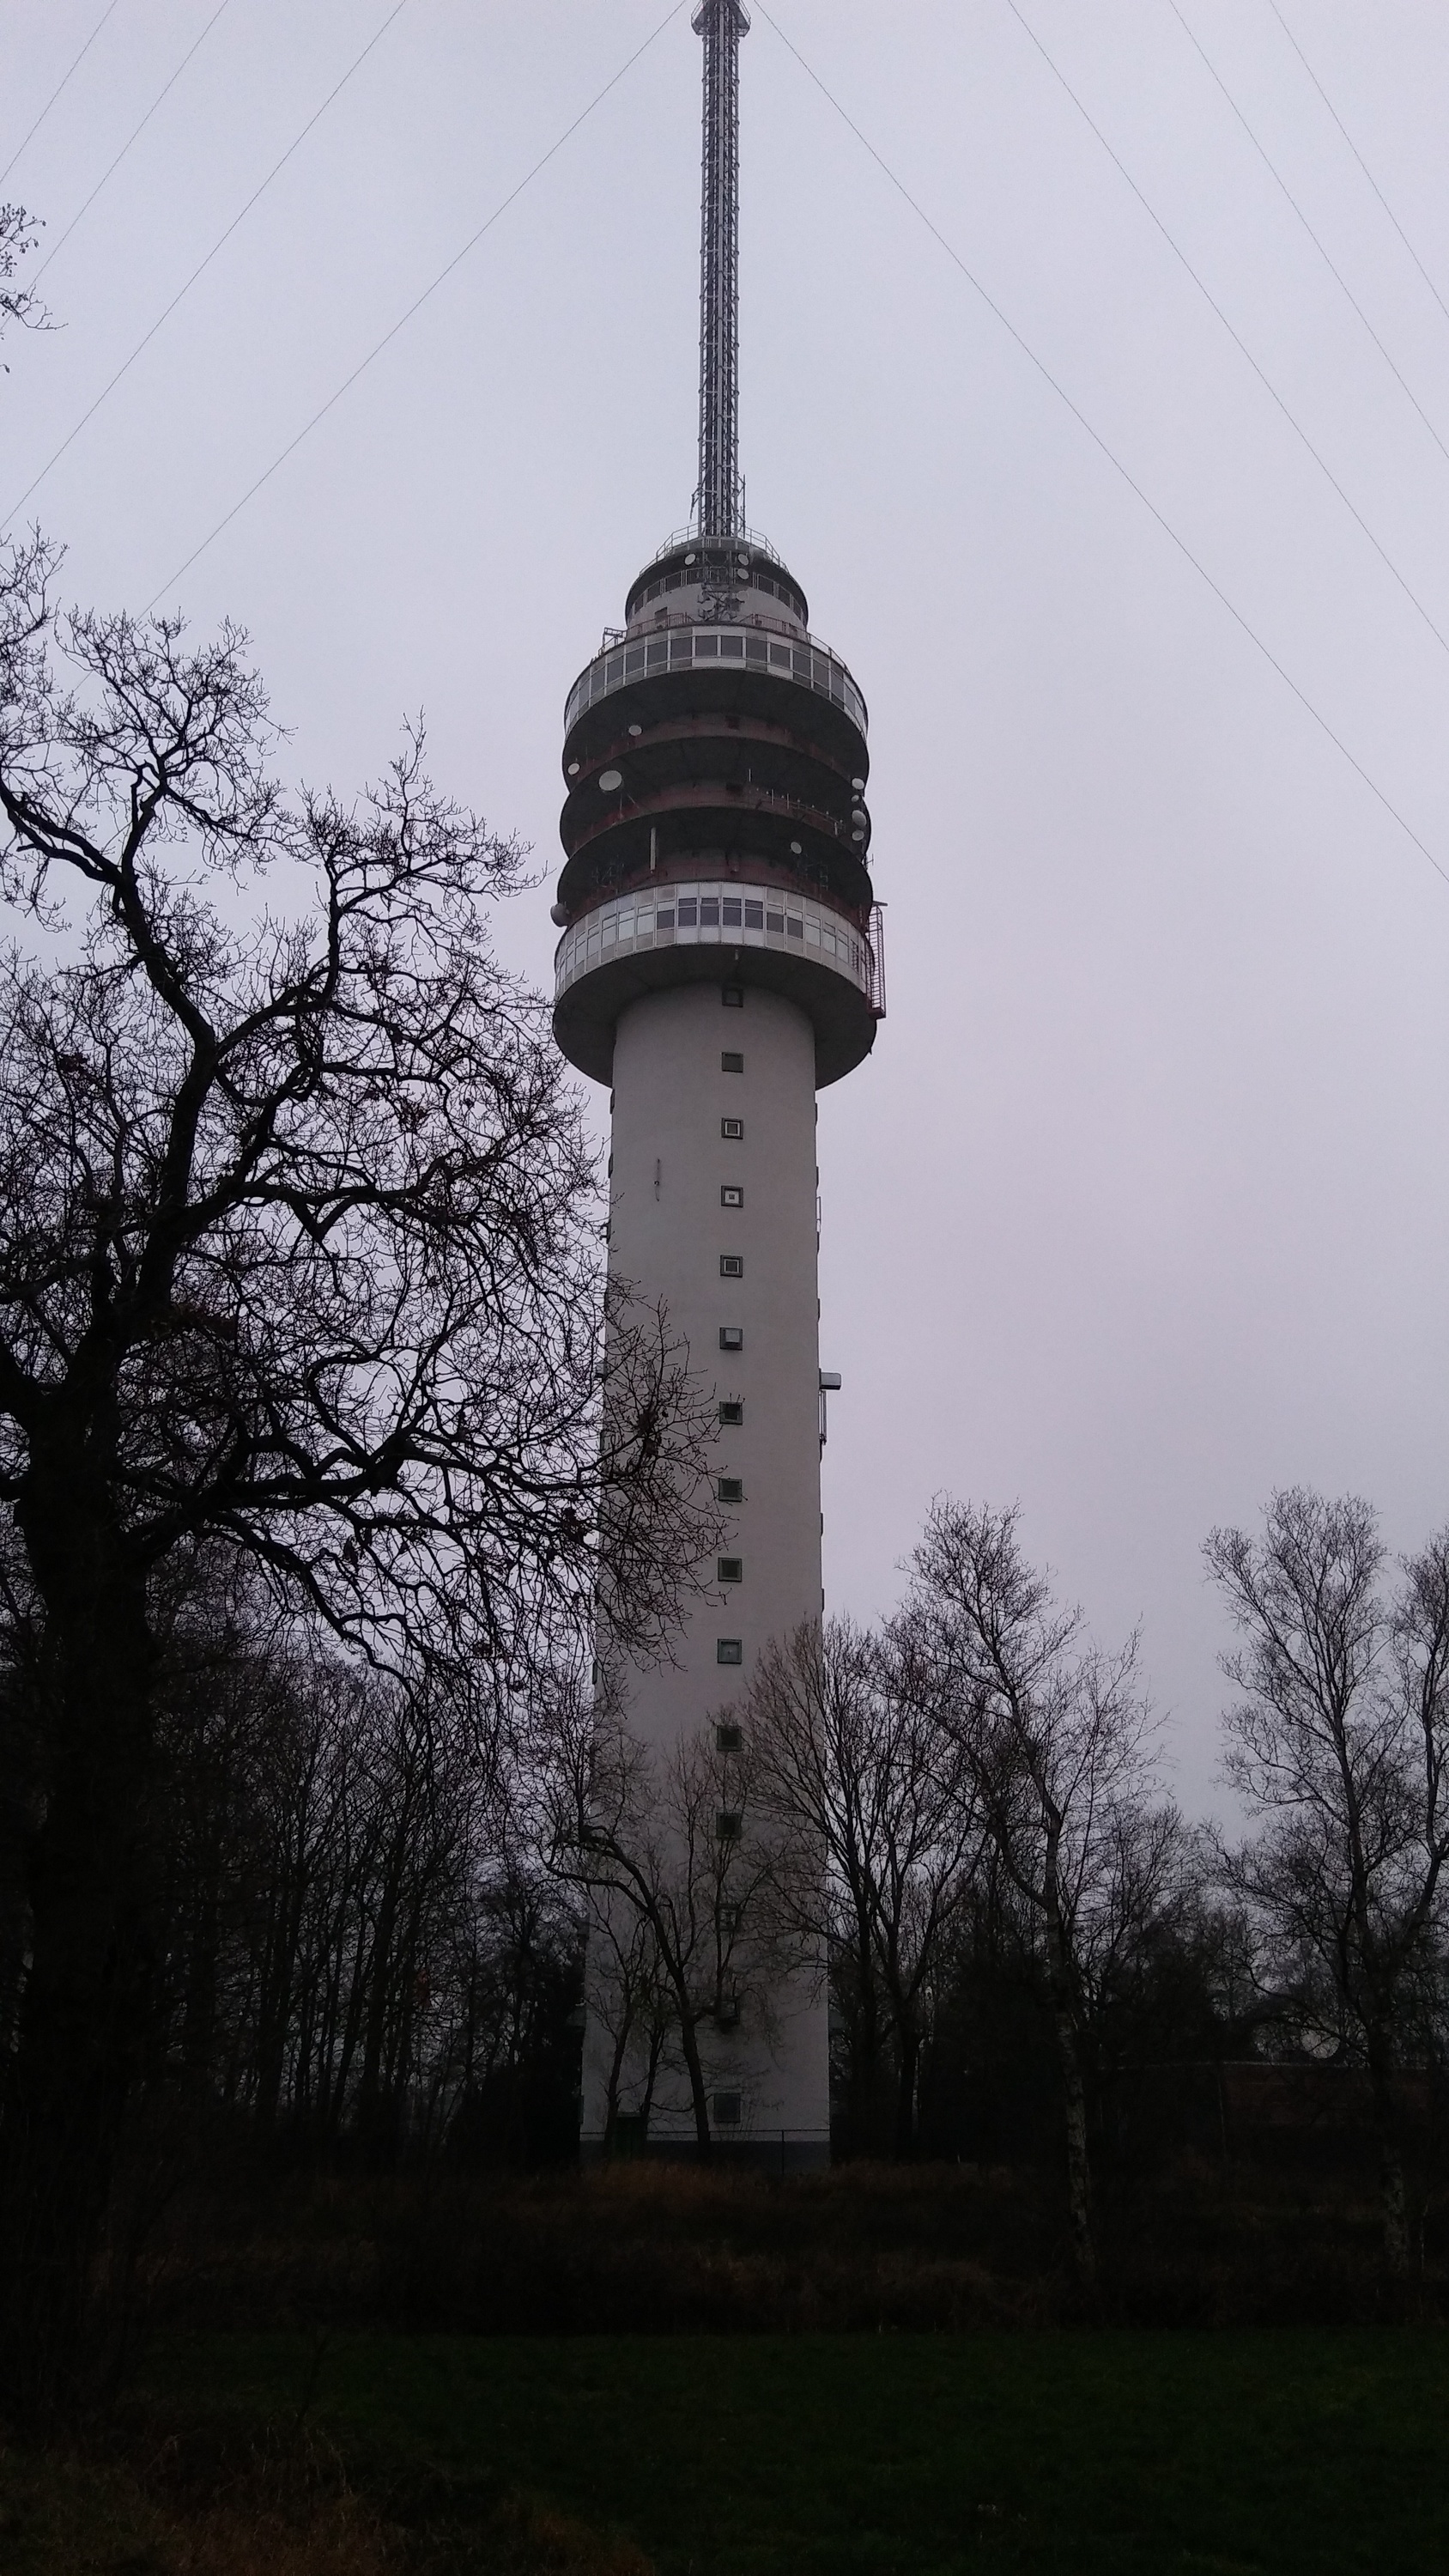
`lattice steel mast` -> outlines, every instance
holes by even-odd
[[[738,230],[739,192],[738,47],[751,22],[741,0],[701,0],[691,22],[703,40],[703,103],[699,477],[694,509],[703,536],[735,536],[743,527],[742,493],[738,467]]]

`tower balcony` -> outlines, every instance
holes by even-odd
[[[651,992],[686,982],[742,983],[782,992],[802,1008],[814,1027],[817,1083],[822,1087],[844,1076],[870,1052],[884,1007],[884,983],[877,913],[868,932],[830,904],[751,876],[747,872],[728,876],[705,873],[615,897],[593,908],[566,928],[556,950],[554,1032],[562,1051],[581,1071],[602,1082],[610,1079],[615,1026],[622,1011]]]
[[[693,681],[688,703],[695,708],[768,717],[780,706],[781,692],[806,694],[813,703],[809,719],[782,719],[810,733],[839,764],[865,777],[868,716],[864,698],[843,662],[812,640],[795,640],[760,618],[745,624],[670,622],[659,631],[608,646],[581,672],[566,700],[565,731],[571,753],[586,758],[594,740],[615,729],[604,714],[605,702],[623,690],[635,691],[640,723],[658,722],[678,696],[672,684],[685,674]]]

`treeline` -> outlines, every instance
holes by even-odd
[[[1449,2043],[1449,1792],[1449,1534],[1391,1570],[1369,1506],[1291,1490],[1273,1498],[1260,1536],[1217,1530],[1205,1553],[1241,1642],[1224,1667],[1236,1695],[1224,1718],[1226,1772],[1245,1825],[1236,1837],[1188,1824],[1159,1786],[1153,1718],[1138,1677],[1135,1644],[1107,1653],[1023,1555],[1016,1514],[943,1503],[930,1516],[900,1613],[873,1633],[837,1621],[773,1642],[743,1705],[663,1759],[646,1755],[607,1706],[582,1713],[568,1762],[576,1812],[554,1832],[592,1906],[591,2006],[613,2035],[606,2132],[646,2121],[664,2057],[686,2067],[701,2154],[708,2151],[710,2070],[739,2065],[740,2033],[767,2032],[771,1988],[828,1960],[834,2011],[837,2145],[846,2152],[1008,2155],[1052,2150],[1065,2161],[1076,2261],[1087,2278],[1095,2266],[1095,2169],[1142,2121],[1146,2074],[1258,2054],[1357,2071],[1377,2144],[1386,2260],[1401,2275],[1412,2262],[1411,2136]]]
[[[597,1698],[539,1666],[515,1722],[480,1728],[479,1703],[372,1671],[311,1625],[279,1622],[265,1592],[236,1560],[212,1559],[159,1624],[143,2103],[206,2106],[272,2161],[348,2171],[566,2163],[577,2153],[584,2002],[615,2036],[609,2145],[643,2145],[660,2076],[692,2059],[708,2087],[712,2052],[763,2013],[782,1972],[829,1975],[835,2154],[1065,2164],[1081,2266],[1090,2271],[1100,2171],[1192,2142],[1204,2071],[1247,2060],[1355,2070],[1377,2138],[1389,2261],[1409,2262],[1417,2201],[1408,2178],[1427,2079],[1436,2087],[1449,2050],[1442,1768],[1449,1645],[1449,1549],[1439,1540],[1390,1582],[1370,1511],[1296,1492],[1275,1498],[1259,1539],[1217,1532],[1208,1551],[1241,1629],[1226,1754],[1250,1822],[1238,1840],[1188,1825],[1157,1783],[1155,1733],[1131,1649],[1106,1655],[1022,1555],[1015,1516],[945,1504],[931,1516],[900,1613],[871,1633],[836,1620],[773,1645],[744,1703],[655,1764]],[[7,2049],[25,1970],[23,1916],[10,1908],[1,1935]],[[5,1778],[24,1782],[24,1662],[10,1671]]]
[[[232,1566],[229,1580],[198,1584],[166,1622],[155,1688],[155,1746],[145,1816],[149,1901],[139,2109],[209,2105],[281,2161],[383,2169],[440,2156],[528,2163],[566,2158],[575,2150],[582,1935],[576,1905],[535,1855],[514,1846],[497,1758],[479,1734],[477,1710],[436,1685],[415,1689],[339,1655],[331,1639],[302,1623],[280,1623],[243,1569]],[[0,1987],[7,2005],[0,2052],[11,2052],[26,1960],[24,1915],[10,1908],[3,1923]],[[24,1666],[12,1671],[6,1706],[4,1777],[24,1777],[29,1691]],[[16,1888],[25,1801],[10,1797],[0,1872]]]

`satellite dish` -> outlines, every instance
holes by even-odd
[[[615,791],[622,787],[623,783],[622,773],[617,769],[612,768],[601,772],[597,783],[600,791],[607,794]]]

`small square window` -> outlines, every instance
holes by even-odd
[[[722,1277],[739,1279],[743,1276],[743,1257],[736,1254],[721,1254],[720,1259],[720,1273]]]
[[[716,2092],[713,2097],[713,2120],[716,2127],[739,2127],[742,2123],[742,2095],[737,2092]]]
[[[741,1666],[743,1661],[743,1651],[742,1640],[735,1638],[722,1638],[717,1638],[717,1664],[723,1666]]]
[[[724,1504],[739,1504],[744,1500],[742,1479],[724,1477],[716,1480],[717,1501]]]
[[[731,1586],[743,1583],[743,1566],[741,1558],[721,1556],[717,1560],[717,1581],[720,1585]]]
[[[764,911],[762,903],[746,901],[744,907],[744,926],[759,930],[763,927]]]
[[[743,1749],[743,1729],[740,1724],[730,1721],[721,1721],[716,1725],[715,1734],[716,1748],[719,1752],[729,1755],[739,1754]]]
[[[742,1350],[744,1339],[743,1329],[738,1326],[724,1326],[719,1329],[719,1346],[722,1351],[736,1352]]]
[[[744,1001],[743,987],[735,986],[722,987],[722,1003],[724,1007],[742,1008]]]
[[[721,1185],[721,1205],[726,1208],[743,1209],[743,1189],[741,1185]]]
[[[722,1427],[742,1427],[744,1418],[744,1408],[742,1400],[727,1400],[720,1403],[718,1409],[718,1419]]]
[[[744,1060],[742,1052],[725,1050],[721,1056],[721,1068],[724,1073],[742,1074],[744,1070]]]
[[[721,1122],[721,1137],[728,1141],[742,1141],[744,1133],[743,1120],[736,1118],[724,1118]]]
[[[722,1841],[737,1841],[742,1838],[743,1818],[739,1811],[721,1810],[717,1812],[716,1830],[718,1839]]]

